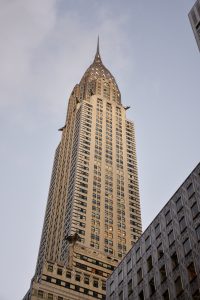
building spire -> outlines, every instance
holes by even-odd
[[[102,63],[100,55],[99,46],[99,36],[98,34],[97,44],[97,48],[94,60],[94,63]]]
[[[98,34],[97,45],[97,54],[101,54],[99,52],[99,36]]]

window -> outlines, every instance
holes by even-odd
[[[182,217],[180,221],[179,222],[180,229],[181,233],[186,229],[186,224],[185,217]]]
[[[150,295],[151,295],[155,293],[155,287],[154,278],[153,278],[149,281],[149,285]]]
[[[119,285],[123,280],[123,273],[121,269],[120,272],[118,274],[118,279]]]
[[[178,265],[178,257],[176,252],[174,252],[171,257],[172,267],[172,269],[175,269]]]
[[[163,295],[163,300],[169,300],[170,298],[169,299],[169,294],[168,290],[166,290]]]
[[[119,294],[119,300],[123,300],[123,292],[122,290]]]
[[[48,270],[49,272],[53,272],[53,266],[52,265],[48,265]]]
[[[62,269],[58,268],[57,270],[57,274],[60,275],[62,275]]]
[[[146,251],[147,250],[148,250],[151,245],[151,240],[149,235],[145,240]]]
[[[67,271],[66,273],[66,277],[69,278],[71,278],[71,272]]]
[[[195,300],[199,300],[200,298],[200,291],[199,290],[200,289],[196,290],[192,296],[192,299]]]
[[[48,293],[48,295],[47,299],[49,300],[53,300],[53,294]]]
[[[112,293],[114,290],[114,282],[113,280],[110,284],[110,292]]]
[[[76,281],[80,282],[81,278],[80,274],[76,273],[75,278]]]
[[[144,300],[144,294],[142,290],[139,294],[139,300]]]
[[[184,250],[185,255],[186,255],[190,252],[191,248],[190,242],[189,238],[185,240],[183,244]]]
[[[195,267],[193,262],[191,262],[187,268],[189,279],[189,281],[192,281],[195,277],[196,279],[197,274],[196,273]]]
[[[196,228],[196,232],[198,241],[200,240],[200,225]]]
[[[163,253],[163,248],[162,243],[160,243],[157,248],[158,258],[159,259],[163,256],[164,252]]]
[[[44,294],[45,293],[41,290],[38,290],[38,298],[43,298]]]
[[[195,191],[194,190],[193,183],[190,183],[187,188],[188,195],[189,199],[192,198],[193,194],[194,196]]]
[[[155,233],[157,238],[160,233],[161,232],[160,223],[158,223],[155,228]]]
[[[136,260],[137,262],[140,258],[140,246],[136,251]]]
[[[58,296],[58,300],[64,300],[63,297]]]
[[[166,222],[167,226],[171,221],[172,220],[170,210],[165,214]]]
[[[129,273],[132,269],[132,263],[131,258],[130,258],[127,263],[127,273]]]
[[[102,281],[102,290],[106,290],[106,285],[105,281]]]
[[[177,211],[178,212],[182,209],[183,205],[182,207],[182,201],[180,196],[176,201],[176,205]]]
[[[191,208],[191,213],[192,211],[193,220],[199,213],[199,211],[198,206],[196,201]]]
[[[132,294],[133,291],[132,286],[132,278],[128,283],[128,297],[131,293]]]
[[[159,272],[160,270],[160,279],[162,283],[165,279],[166,281],[167,276],[166,278],[166,272],[165,265],[164,265],[160,268]]]
[[[140,267],[139,270],[137,272],[137,277],[138,285],[142,280],[142,270]]]
[[[182,291],[182,283],[180,275],[176,280],[175,283],[176,293],[177,297]]]
[[[174,241],[174,235],[173,230],[171,230],[168,235],[169,246],[170,245],[172,245]]]
[[[153,268],[152,257],[151,255],[150,255],[147,260],[147,266],[148,272]]]
[[[85,275],[84,278],[84,282],[85,284],[89,284],[89,276]]]

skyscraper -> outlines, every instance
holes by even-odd
[[[192,8],[189,13],[189,19],[195,36],[199,50],[200,52],[200,0],[197,0]]]
[[[33,300],[42,298],[62,300],[73,299],[105,299],[105,281],[114,268],[131,247],[141,234],[141,221],[138,180],[134,128],[134,124],[126,118],[126,110],[130,107],[124,107],[121,102],[121,95],[115,79],[109,71],[103,64],[100,55],[98,41],[96,54],[93,62],[86,71],[81,80],[74,88],[69,99],[67,115],[65,124],[60,130],[62,134],[61,141],[56,150],[45,216],[35,275],[32,281],[30,289],[24,298]]]

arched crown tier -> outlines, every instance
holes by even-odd
[[[82,99],[88,97],[92,95],[96,95],[105,96],[111,100],[112,100],[118,103],[121,103],[121,97],[120,92],[114,77],[107,68],[103,65],[100,54],[99,49],[99,39],[98,37],[97,48],[97,49],[93,63],[91,64],[84,74],[80,82],[80,94]]]

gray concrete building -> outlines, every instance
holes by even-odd
[[[189,18],[194,34],[199,50],[200,52],[200,0],[197,0],[192,8],[188,14]]]
[[[137,242],[119,264],[107,281],[106,296],[106,300],[126,300],[161,299],[165,300],[170,299],[183,299],[187,300],[192,299],[200,299],[200,162],[197,166],[148,227]]]

